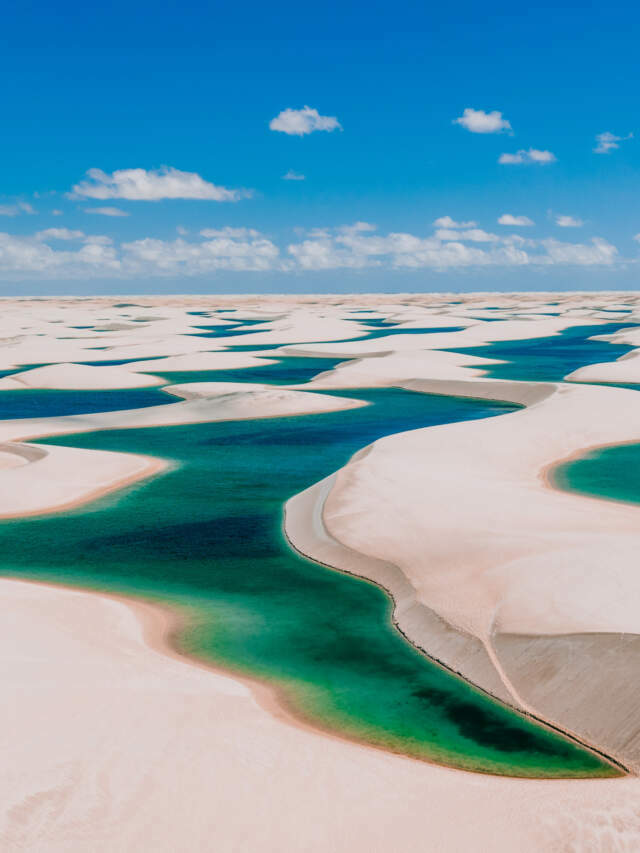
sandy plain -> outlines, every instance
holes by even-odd
[[[7,699],[1,709],[7,772],[1,790],[3,850],[260,850],[627,851],[640,847],[638,712],[638,653],[638,508],[558,492],[548,474],[555,464],[590,447],[640,439],[640,405],[633,390],[587,384],[626,380],[602,378],[540,384],[489,380],[482,374],[486,359],[449,352],[457,347],[557,334],[567,328],[613,321],[640,325],[640,302],[629,294],[478,294],[468,298],[452,295],[301,298],[144,298],[5,302],[0,323],[0,367],[25,386],[67,389],[135,387],[135,383],[163,385],[149,370],[235,368],[240,372],[266,355],[258,347],[278,344],[268,357],[289,353],[333,355],[349,360],[304,386],[287,388],[233,383],[182,383],[168,391],[183,400],[141,410],[0,422],[0,514],[11,515],[51,511],[159,471],[157,459],[28,444],[29,437],[78,431],[322,411],[361,404],[332,396],[330,390],[395,384],[420,391],[516,401],[525,408],[496,418],[414,431],[378,441],[329,479],[289,502],[286,529],[294,545],[314,557],[380,581],[395,595],[397,621],[412,641],[503,700],[550,720],[621,760],[633,773],[617,780],[531,781],[492,778],[433,766],[325,736],[275,712],[247,684],[172,655],[167,614],[148,605],[17,581],[0,581],[2,608],[0,659]],[[240,339],[255,352],[230,352],[238,337],[198,337],[196,325],[227,326],[234,316],[263,321]],[[362,320],[378,317],[406,326],[407,333],[366,339],[369,328]],[[598,368],[597,377],[612,376],[631,356]],[[113,365],[77,371],[82,362],[124,361]],[[415,333],[409,329],[461,328],[458,332]],[[212,318],[189,313],[220,309]]]

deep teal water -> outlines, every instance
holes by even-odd
[[[278,686],[299,712],[325,727],[388,749],[472,770],[527,776],[607,776],[617,771],[584,749],[510,711],[414,650],[391,625],[391,606],[386,593],[366,582],[322,567],[293,553],[282,534],[282,507],[287,498],[341,466],[357,450],[381,436],[416,427],[502,414],[514,409],[506,405],[387,389],[356,392],[371,404],[363,409],[321,415],[137,430],[114,430],[47,440],[42,443],[146,453],[174,461],[170,472],[71,512],[0,523],[0,554],[3,574],[57,581],[145,596],[187,608],[192,619],[179,641],[183,650]]]
[[[107,390],[85,390],[81,391],[40,389],[10,390],[0,391],[0,420],[23,418],[38,418],[139,408],[175,402],[174,398],[155,388]]]
[[[607,323],[605,324],[573,327],[555,336],[516,341],[497,342],[483,346],[459,348],[454,351],[488,358],[504,360],[508,363],[483,367],[489,377],[500,379],[559,382],[569,373],[585,365],[613,360],[630,351],[631,347],[588,339],[594,335],[612,334],[620,329],[630,327],[629,323]]]

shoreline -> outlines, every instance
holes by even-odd
[[[611,776],[529,776],[472,769],[410,755],[402,751],[376,744],[322,725],[312,717],[306,715],[295,707],[295,701],[288,696],[286,690],[259,678],[251,676],[181,649],[179,641],[179,634],[188,627],[188,619],[183,611],[190,608],[158,601],[138,594],[120,593],[103,588],[45,580],[41,581],[25,576],[3,576],[3,581],[55,590],[77,592],[120,603],[131,611],[140,624],[145,642],[150,649],[165,657],[232,680],[246,687],[257,705],[273,718],[304,732],[411,762],[476,777],[516,780],[520,782],[556,783],[565,782],[611,782],[633,776],[626,767],[597,749],[568,734],[544,720],[512,708],[517,713],[581,746],[622,772]],[[400,631],[406,641],[437,665],[455,675],[468,680],[422,650]],[[324,568],[349,574],[353,574],[321,562]],[[360,576],[351,575],[365,582],[376,583]],[[391,591],[381,588],[393,600]],[[469,682],[474,687],[486,693],[482,688]]]
[[[431,609],[423,597],[419,599],[410,576],[396,563],[389,564],[379,551],[376,556],[344,542],[327,521],[326,512],[327,501],[341,489],[340,480],[352,465],[368,458],[375,444],[356,455],[334,475],[333,485],[322,498],[320,512],[316,511],[316,518],[339,551],[326,558],[327,544],[318,541],[317,535],[287,517],[287,537],[296,549],[306,556],[342,571],[370,580],[383,588],[394,602],[393,623],[405,639],[433,660],[506,705],[557,730],[629,772],[634,773],[622,753],[582,731],[566,719],[547,713],[534,701],[521,699],[520,690],[502,677],[508,673],[496,667],[501,684],[498,690],[488,677],[486,667],[469,643],[470,634],[447,620],[445,616]],[[514,416],[565,393],[566,385],[518,382],[475,379],[467,382],[438,380],[402,383],[403,387],[434,393],[453,393],[485,399],[504,398],[524,406],[524,411],[510,413]],[[579,500],[587,496],[596,501],[601,498],[559,488],[551,478],[550,471],[572,458],[579,457],[595,448],[638,442],[635,438],[624,441],[612,441],[601,444],[587,443],[570,454],[546,464],[536,475],[549,495],[568,494]],[[592,637],[605,643],[619,634],[612,630],[590,631],[569,629],[544,632],[540,636],[570,642],[573,637]],[[538,637],[525,629],[520,636],[536,641]],[[495,656],[493,628],[484,643],[491,642]],[[365,511],[360,507],[353,510],[360,518]],[[454,424],[444,426],[438,429],[456,429]],[[304,492],[291,500],[302,500]],[[449,631],[443,633],[442,622]],[[509,692],[507,696],[503,691],[503,685]],[[614,501],[622,506],[626,502]]]
[[[513,711],[543,727],[555,732],[593,753],[624,774],[629,774],[630,770],[621,760],[607,753],[569,729],[564,728],[541,715],[537,715],[509,700],[509,697],[501,696],[436,655],[429,652],[427,648],[412,638],[411,632],[403,628],[401,621],[397,614],[398,600],[392,589],[392,585],[387,585],[378,579],[369,577],[333,564],[312,555],[294,543],[287,529],[287,504],[298,496],[294,496],[285,504],[282,530],[286,540],[293,549],[307,558],[333,571],[339,571],[372,583],[384,591],[392,605],[391,623],[407,642],[433,663],[469,684]],[[241,675],[231,668],[227,669],[223,666],[207,663],[204,658],[181,651],[177,639],[183,624],[176,614],[168,607],[168,622],[172,627],[160,635],[157,646],[153,643],[153,648],[162,649],[171,656],[172,653],[181,659],[190,661],[212,671],[223,672],[249,686],[260,695],[259,704],[265,703],[264,708],[279,718],[283,714],[285,719],[308,730],[322,733],[340,740],[360,744],[366,747],[400,755],[407,758],[428,763],[439,764],[427,758],[421,758],[408,755],[400,750],[396,750],[353,737],[340,734],[332,729],[324,727],[312,718],[308,718],[294,707],[295,703],[275,686],[250,676]],[[148,465],[142,470],[126,477],[120,481],[98,489],[66,504],[27,513],[3,514],[0,518],[6,520],[53,514],[82,506],[139,481],[150,478],[169,469],[171,465],[170,461],[148,457],[143,457],[131,454],[148,461]],[[521,387],[527,383],[502,383],[486,380],[498,392],[497,398],[506,402],[514,402],[515,390],[521,391],[529,403],[532,393],[535,403],[554,394],[555,388],[546,386],[542,388]],[[471,770],[444,764],[458,770],[489,775],[504,775],[510,778],[520,778],[571,779],[577,777],[524,777],[520,775],[514,776],[479,770]],[[163,609],[163,605],[140,597],[114,594],[116,600],[136,602]],[[424,393],[447,394],[441,386],[449,383],[436,380],[437,391],[427,391],[422,388],[409,388]],[[472,395],[475,399],[482,400],[497,399],[492,394],[486,395],[488,388],[482,389]],[[153,424],[146,424],[141,427],[113,427],[109,426],[80,431],[89,432],[123,428],[153,428]],[[367,446],[359,450],[347,464],[356,459],[363,459],[370,451],[371,447]],[[86,589],[92,592],[96,591],[88,587],[59,584],[60,587],[72,589]],[[461,383],[455,382],[456,390],[455,396],[472,396],[460,394]],[[57,437],[61,434],[53,433],[48,435],[40,434],[36,438]],[[336,543],[339,547],[345,547],[329,533],[325,525],[325,531]],[[198,421],[191,421],[178,424],[200,423]],[[320,515],[324,516],[324,500]],[[265,417],[278,417],[282,415],[274,414]],[[425,381],[411,384],[425,384]],[[396,565],[395,570],[402,572]],[[511,393],[507,393],[507,384]],[[527,405],[520,401],[518,405]]]
[[[404,628],[397,615],[398,601],[391,584],[387,585],[378,577],[361,574],[343,565],[336,565],[323,560],[313,553],[312,547],[307,552],[300,543],[299,530],[294,533],[286,528],[286,506],[298,496],[297,494],[285,504],[285,514],[283,520],[283,534],[292,549],[304,557],[330,570],[351,576],[363,582],[372,584],[382,590],[391,602],[390,622],[407,643],[434,664],[488,696],[494,701],[508,708],[513,712],[563,737],[597,756],[621,772],[621,777],[636,775],[620,760],[580,737],[577,733],[563,728],[549,720],[500,697],[450,664],[433,654]],[[348,552],[352,550],[338,540],[325,528],[325,533],[348,558]],[[576,777],[562,777],[529,777],[552,781],[556,778],[567,780]],[[483,773],[483,771],[469,771],[486,775],[509,775],[507,774]],[[358,555],[372,562],[377,558],[367,558],[363,555]],[[395,569],[401,573],[401,569],[394,564]],[[519,776],[509,776],[509,778],[526,778]],[[414,603],[420,606],[416,598]],[[599,777],[590,777],[595,781]],[[452,625],[448,628],[455,630]]]

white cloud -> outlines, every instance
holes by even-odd
[[[603,154],[611,153],[609,151],[620,148],[619,143],[633,138],[633,133],[629,133],[627,136],[621,137],[614,134],[608,131],[596,135],[596,147],[593,149],[594,153]]]
[[[580,266],[611,265],[616,261],[617,248],[599,238],[594,238],[590,244],[572,244],[551,240],[526,240],[510,235],[503,239],[476,229],[471,231],[477,239],[482,234],[481,242],[491,243],[486,248],[465,245],[466,240],[474,241],[469,232],[443,229],[430,236],[420,237],[405,233],[376,234],[370,232],[345,232],[343,228],[311,232],[307,238],[288,247],[288,252],[295,262],[295,267],[305,270],[356,269],[383,267],[394,269],[409,269],[430,268],[436,270],[482,266],[516,267],[526,265],[576,265]]]
[[[465,230],[441,229],[436,230],[435,235],[437,239],[445,241],[448,240],[454,240],[478,242],[496,242],[501,239],[496,235],[477,228]]]
[[[551,152],[547,150],[540,150],[531,148],[527,150],[521,149],[515,153],[502,153],[497,161],[501,164],[548,164],[556,161],[556,156]]]
[[[0,232],[0,274],[13,278],[17,277],[42,278],[48,279],[98,277],[118,275],[122,270],[122,261],[118,258],[116,249],[99,241],[87,238],[85,243],[75,250],[53,248],[42,240],[31,237],[16,236]]]
[[[306,180],[306,176],[302,174],[296,172],[290,169],[287,173],[282,176],[282,180],[293,181],[302,181]]]
[[[343,128],[335,116],[321,116],[318,111],[305,105],[303,109],[294,110],[289,108],[282,111],[270,121],[269,128],[274,131],[278,131],[290,135],[302,136],[317,131],[330,131]]]
[[[219,238],[219,237],[235,239],[243,239],[261,237],[260,232],[254,229],[239,227],[234,227],[226,226],[219,229],[203,229],[198,233],[205,238]]]
[[[457,222],[447,215],[436,219],[433,224],[437,228],[451,228],[455,229],[462,228],[472,228],[476,226],[476,221],[461,222]]]
[[[613,266],[619,259],[616,247],[599,237],[583,243],[569,243],[551,239],[535,240],[509,234],[503,237],[477,229],[436,229],[432,234],[420,235],[403,232],[380,233],[371,223],[357,222],[333,228],[312,229],[282,250],[269,238],[252,228],[231,227],[204,229],[197,235],[167,240],[152,237],[116,244],[106,235],[89,235],[67,229],[47,229],[30,236],[16,236],[0,232],[0,278],[15,280],[36,278],[57,280],[100,278],[135,279],[166,276],[179,277],[212,275],[219,271],[272,272],[383,268],[389,270],[431,269],[437,271],[481,267]]]
[[[585,223],[581,219],[574,217],[570,215],[557,215],[555,219],[556,224],[561,227],[580,227]]]
[[[32,206],[28,203],[20,201],[15,203],[0,205],[0,216],[14,217],[23,213],[30,214],[35,214],[36,212]]]
[[[157,170],[147,170],[139,168],[117,170],[110,174],[96,168],[88,170],[86,179],[74,186],[71,194],[71,198],[91,198],[101,200],[118,198],[131,200],[156,201],[164,199],[191,199],[221,201],[236,201],[249,195],[250,191],[229,189],[209,183],[196,173],[184,172],[168,166]]]
[[[182,238],[171,241],[148,238],[122,244],[123,262],[129,275],[196,275],[210,273],[219,270],[252,271],[267,271],[276,268],[280,251],[272,242],[253,230],[247,229],[244,235],[236,237],[234,233],[245,229],[229,229],[227,233],[220,231],[206,231],[207,239],[201,242],[187,241]]]
[[[574,244],[564,243],[551,239],[543,240],[539,242],[546,250],[546,257],[540,263],[579,265],[585,266],[600,265],[609,265],[614,262],[618,253],[617,248],[603,239],[595,237],[591,239],[591,244]]]
[[[125,217],[131,215],[127,212],[116,207],[104,206],[106,207],[85,208],[83,212],[90,214],[95,214],[113,217]]]
[[[86,235],[81,230],[71,230],[67,228],[50,228],[37,232],[34,236],[36,240],[45,241],[50,239],[67,241],[85,238]]]
[[[505,226],[532,226],[535,224],[529,217],[522,215],[502,214],[497,220],[498,224]]]
[[[493,111],[489,113],[482,110],[476,110],[472,108],[467,108],[463,110],[463,115],[453,120],[453,124],[459,124],[471,132],[484,134],[489,133],[498,133],[511,130],[510,122],[502,117],[502,113],[498,111]]]

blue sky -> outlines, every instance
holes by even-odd
[[[199,292],[636,288],[640,224],[638,212],[638,11],[630,4],[541,3],[524,8],[510,2],[440,4],[410,3],[326,3],[317,9],[286,2],[271,4],[117,3],[101,9],[78,3],[14,2],[4,13],[1,53],[3,134],[0,138],[0,293]],[[500,225],[504,214],[530,219],[533,225]],[[433,225],[446,216],[457,225]],[[305,180],[283,179],[290,172]]]

